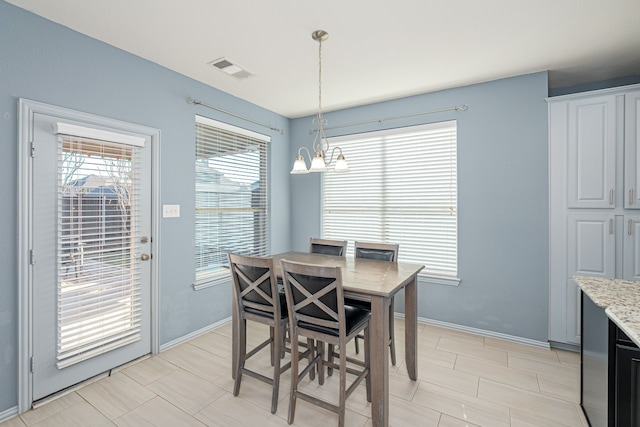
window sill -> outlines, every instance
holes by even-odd
[[[198,281],[192,285],[195,292],[204,289],[215,286],[217,286],[229,283],[230,279],[229,273],[226,270],[221,272],[207,277]]]
[[[434,284],[441,285],[454,286],[458,286],[461,281],[461,279],[457,277],[443,276],[439,276],[427,274],[418,274],[418,279],[419,283]]]

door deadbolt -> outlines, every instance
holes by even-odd
[[[141,236],[140,243],[146,244],[144,243],[148,243],[149,240],[147,236],[143,236],[142,238]]]

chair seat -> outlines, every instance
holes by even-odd
[[[279,296],[281,309],[281,319],[285,319],[288,317],[288,313],[286,299],[284,292],[279,292]],[[244,310],[247,312],[265,317],[265,318],[269,318],[273,317],[272,313],[249,307],[245,307]]]
[[[348,298],[345,298],[345,304],[354,307],[361,308],[359,309],[371,310],[371,304],[369,301],[365,301]]]
[[[345,312],[346,335],[350,335],[353,331],[361,328],[369,319],[371,315],[370,311],[366,309],[347,305],[344,306]],[[301,321],[298,322],[298,327],[338,337],[339,333],[338,329],[320,326],[311,324]]]

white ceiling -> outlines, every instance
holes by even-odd
[[[318,105],[318,45],[310,36],[315,29],[329,32],[329,39],[323,43],[322,107],[327,111],[549,69],[549,84],[551,88],[640,74],[640,0],[329,0],[89,0],[7,0],[8,2],[287,117],[298,117],[316,113]],[[252,78],[239,81],[206,64],[221,57],[226,57],[255,74]],[[197,99],[199,94],[185,94]]]

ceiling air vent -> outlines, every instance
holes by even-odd
[[[254,76],[254,74],[232,62],[232,61],[226,58],[219,58],[219,59],[212,61],[208,64],[224,72],[229,75],[242,80]]]

